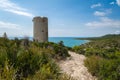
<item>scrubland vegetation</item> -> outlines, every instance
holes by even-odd
[[[85,65],[88,69],[88,70],[92,75],[97,77],[98,80],[120,80],[120,35],[107,35],[99,38],[86,38],[86,39],[91,41],[89,43],[83,44],[79,46],[76,46],[71,49],[72,48],[66,48],[63,43],[62,41],[57,44],[50,42],[41,43],[29,41],[27,38],[19,40],[20,39],[15,38],[14,40],[10,40],[6,38],[0,38],[0,80],[50,80],[74,80],[69,76],[65,74],[59,72],[61,72],[59,66],[55,63],[61,60],[65,59],[70,56],[67,49],[73,50],[74,51],[80,54],[87,56],[87,58],[85,61]]]
[[[96,38],[85,38],[88,40],[92,40],[88,43],[84,44],[80,46],[76,46],[72,49],[76,52],[80,54],[82,54],[88,57],[87,58],[85,61],[85,65],[88,69],[90,73],[91,72],[92,75],[97,77],[98,79],[99,80],[120,80],[120,35],[107,35],[102,37]]]
[[[70,77],[64,74],[61,74],[58,65],[57,66],[56,62],[62,59],[64,59],[69,56],[67,49],[64,46],[61,41],[59,44],[52,43],[50,42],[42,43],[32,42],[27,39],[27,38],[20,40],[16,38],[14,40],[10,40],[6,38],[0,38],[0,80],[50,80],[70,80]]]

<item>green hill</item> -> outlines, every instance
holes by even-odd
[[[93,37],[81,38],[77,38],[75,39],[82,40],[96,40],[109,39],[120,39],[120,34],[109,34],[99,37]]]
[[[91,73],[93,76],[97,76],[98,80],[119,80],[120,78],[120,34],[117,35],[113,34],[109,34],[111,35],[106,35],[101,37],[91,38],[85,38],[83,39],[91,40],[91,41],[87,43],[80,46],[76,46],[72,49],[76,52],[80,54],[83,54],[88,57],[85,61],[85,65]]]

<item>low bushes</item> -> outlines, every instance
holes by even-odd
[[[85,60],[85,65],[91,73],[93,76],[97,76],[98,78],[98,80],[119,80],[120,78],[120,59],[111,59],[111,60],[100,58],[97,56],[92,56],[88,58]]]
[[[56,60],[64,59],[69,56],[66,48],[62,45],[46,42],[48,43],[41,43],[31,42],[28,40],[21,40],[17,39],[13,40],[3,39],[5,38],[0,38],[0,80],[48,80],[46,79],[59,80],[61,77],[60,70],[56,63]]]
[[[97,77],[98,79],[99,80],[120,80],[120,37],[113,38],[111,36],[109,40],[109,38],[92,40],[91,42],[84,44],[80,46],[76,46],[72,49],[76,52],[80,54],[82,54],[88,57],[87,58],[85,61],[85,65],[88,69],[89,73],[90,71],[92,75]]]

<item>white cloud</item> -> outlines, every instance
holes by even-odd
[[[113,20],[107,17],[101,17],[100,20],[104,22],[112,22]]]
[[[98,4],[94,4],[90,7],[92,8],[101,7],[102,6],[99,2]]]
[[[21,37],[28,36],[32,36],[33,31],[32,33],[32,27],[31,27],[28,29],[24,27],[23,29],[23,26],[16,24],[8,22],[0,21],[0,36],[2,36],[5,31],[7,33],[9,37]]]
[[[112,13],[112,9],[107,9],[103,11],[95,11],[94,14],[96,16],[106,16],[108,14]]]
[[[6,11],[19,15],[21,15],[29,17],[33,17],[34,15],[28,12],[27,9],[21,7],[14,3],[9,0],[0,0],[0,9]]]
[[[116,3],[114,2],[110,2],[111,5],[114,5]]]
[[[120,6],[120,0],[116,0],[117,5]]]
[[[116,33],[114,34],[120,34],[120,30],[118,30],[114,32]]]
[[[101,19],[100,17],[100,21],[95,21],[86,23],[85,25],[91,27],[113,27],[120,28],[120,20],[114,20],[106,17],[102,17]]]
[[[107,14],[105,12],[95,11],[94,14],[96,16],[105,16]]]
[[[25,12],[21,11],[17,10],[19,11],[15,10],[8,10],[10,9],[6,10],[8,9],[4,10],[10,12],[20,15],[22,15],[27,16],[32,18],[34,16],[32,14]]]
[[[18,29],[22,29],[20,27],[20,25],[15,24],[7,22],[0,21],[0,28],[9,29],[16,29],[14,30]]]

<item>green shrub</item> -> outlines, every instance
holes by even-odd
[[[85,49],[83,47],[79,46],[74,46],[73,49],[76,53],[83,54],[85,54]]]
[[[118,68],[120,65],[119,66],[120,60],[109,60],[103,59],[105,60],[101,61],[100,65],[99,68],[100,66],[99,75],[99,79],[101,80],[105,79],[103,80],[119,80],[120,78],[120,74],[117,69],[118,69]]]
[[[15,80],[15,71],[16,71],[13,66],[9,65],[9,61],[7,60],[6,59],[4,66],[5,67],[0,67],[0,80]]]
[[[98,78],[98,80],[119,80],[120,76],[120,71],[119,73],[120,69],[120,65],[119,62],[120,64],[120,59],[114,60],[116,59],[112,60],[114,59],[109,60],[107,59],[103,59],[99,57],[95,56],[92,56],[88,58],[85,60],[85,65],[88,69],[90,73],[91,71],[91,73],[93,76],[97,76]]]
[[[4,66],[5,62],[7,58],[7,54],[6,49],[2,48],[0,48],[0,66]]]
[[[92,56],[88,58],[85,60],[85,65],[88,69],[90,73],[91,72],[93,76],[98,76],[99,69],[100,61],[101,60],[100,57],[96,56]]]
[[[89,73],[90,71],[92,75],[97,76],[98,80],[119,80],[120,78],[120,37],[115,37],[117,38],[112,37],[111,36],[109,40],[109,38],[94,39],[90,42],[82,45],[80,46],[74,47],[73,49],[80,54],[83,53],[86,57],[87,55],[87,59],[85,61],[85,65],[88,69]],[[83,51],[84,49],[84,53]]]
[[[60,75],[62,75],[58,72],[60,71],[59,68],[56,63],[56,60],[64,59],[69,56],[68,53],[67,48],[62,45],[64,44],[57,44],[49,42],[43,43],[31,42],[28,40],[20,40],[18,39],[12,40],[1,38],[0,39],[0,80],[44,80],[51,79],[58,80]]]

